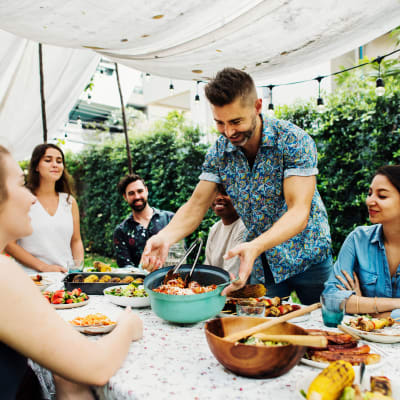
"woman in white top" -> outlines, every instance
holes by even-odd
[[[12,256],[23,265],[28,272],[34,272],[67,271],[66,265],[74,260],[84,260],[84,251],[80,233],[79,209],[76,201],[71,194],[71,189],[69,183],[69,177],[65,167],[64,155],[61,149],[53,144],[42,144],[35,147],[33,151],[29,167],[27,186],[36,197],[37,201],[32,207],[30,213],[33,229],[33,233],[29,236],[10,243],[6,248],[6,252]]]
[[[0,254],[0,267],[2,279],[0,279],[0,350],[0,369],[2,373],[0,377],[2,392],[1,398],[14,398],[26,369],[26,358],[30,358],[64,379],[62,390],[56,381],[57,399],[80,399],[92,397],[85,385],[104,385],[121,365],[129,349],[131,341],[142,338],[142,323],[137,314],[132,313],[129,307],[122,312],[116,327],[111,333],[96,341],[89,340],[61,318],[44,297],[32,281],[13,260]],[[0,145],[0,253],[11,240],[31,234],[32,230],[29,212],[31,206],[36,199],[24,185],[24,178],[21,169],[5,148]],[[66,393],[66,380],[78,383],[73,393]],[[3,383],[6,375],[8,377],[7,382]]]

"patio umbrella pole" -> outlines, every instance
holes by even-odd
[[[47,128],[46,115],[45,100],[44,89],[43,68],[43,61],[42,48],[42,44],[40,43],[38,44],[39,56],[39,64],[40,86],[41,108],[42,119],[43,135],[43,143],[47,143]]]
[[[122,93],[120,83],[119,76],[118,65],[119,64],[115,63],[115,67],[117,82],[120,97],[121,107],[121,111],[122,115],[124,132],[126,144],[126,148],[128,161],[128,170],[131,175],[133,173],[132,162],[131,154],[130,149],[128,135],[127,127],[125,110]]]

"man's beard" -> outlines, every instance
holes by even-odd
[[[133,211],[139,212],[143,210],[144,210],[147,205],[147,201],[143,199],[141,203],[135,204],[138,201],[132,201],[129,205]]]
[[[252,123],[250,129],[246,131],[241,132],[237,132],[243,136],[243,140],[239,143],[232,143],[232,141],[231,140],[232,145],[237,146],[235,147],[243,146],[247,143],[250,138],[255,134],[257,123],[257,115],[255,115],[252,121]]]

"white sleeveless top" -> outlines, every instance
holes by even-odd
[[[18,240],[17,243],[34,256],[46,263],[62,266],[66,266],[67,261],[72,261],[71,240],[73,232],[72,201],[72,197],[67,201],[68,193],[59,193],[59,203],[55,214],[52,216],[47,212],[38,200],[31,207],[30,214],[33,231],[31,235]],[[25,270],[30,273],[34,273],[38,271],[24,266]]]

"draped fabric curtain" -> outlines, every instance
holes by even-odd
[[[0,31],[0,143],[9,148],[17,159],[29,158],[31,152],[34,146],[42,142],[42,129],[39,78],[38,43],[17,37],[4,31]],[[50,141],[67,120],[70,111],[96,68],[100,56],[86,50],[72,49],[43,45],[44,77],[48,134],[48,138]]]
[[[11,144],[16,158],[25,157],[41,139],[41,130],[37,42],[44,43],[44,72],[49,138],[59,128],[92,74],[100,54],[117,62],[144,72],[173,79],[196,80],[207,80],[225,66],[240,68],[251,74],[259,86],[278,81],[283,76],[326,61],[355,49],[400,25],[400,0],[353,0],[349,1],[329,0],[169,0],[133,0],[121,2],[114,0],[98,0],[94,1],[66,0],[1,0],[0,5],[0,57],[0,143]]]

